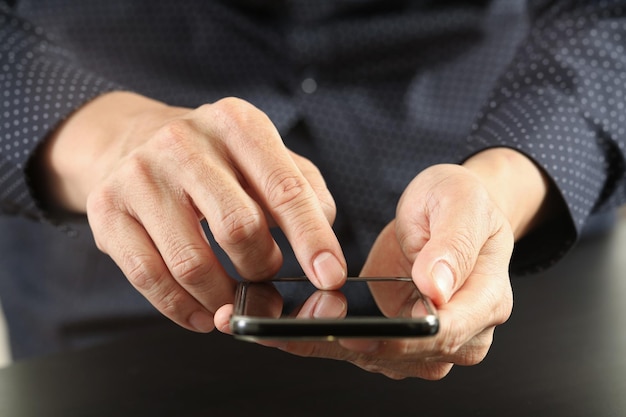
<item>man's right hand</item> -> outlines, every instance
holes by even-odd
[[[289,241],[304,272],[318,288],[331,289],[342,285],[346,275],[346,264],[339,244],[331,228],[335,213],[334,202],[317,168],[308,160],[288,150],[271,122],[264,113],[242,99],[228,98],[193,109],[172,107],[133,93],[113,92],[99,97],[79,109],[58,128],[42,149],[39,171],[44,173],[48,204],[59,209],[87,214],[98,248],[111,256],[134,286],[162,313],[183,327],[198,331],[209,331],[214,328],[213,315],[218,308],[233,301],[234,284],[212,250],[199,222],[205,218],[213,235],[243,277],[254,280],[268,278],[276,273],[282,262],[282,253],[268,230],[273,226],[280,227]]]

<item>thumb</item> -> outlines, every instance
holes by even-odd
[[[494,206],[485,190],[478,186],[474,178],[463,175],[455,168],[446,168],[444,177],[426,178],[418,176],[408,187],[399,204],[396,221],[396,232],[404,254],[412,263],[411,274],[415,283],[423,294],[429,297],[437,305],[445,304],[464,283],[473,270],[479,255],[487,255],[490,245],[486,245],[498,228],[494,221]]]
[[[477,256],[473,248],[464,247],[463,249],[457,249],[451,245],[451,241],[442,236],[429,241],[420,252],[413,265],[411,274],[416,285],[424,295],[428,296],[437,306],[448,302],[456,290],[462,286],[466,277],[471,273],[471,266],[475,263]]]

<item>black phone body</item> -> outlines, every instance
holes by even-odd
[[[361,277],[350,277],[341,289],[332,291],[318,290],[305,277],[277,279],[265,282],[242,282],[238,285],[233,313],[230,320],[231,331],[236,338],[248,340],[334,340],[338,338],[363,338],[376,339],[422,337],[436,334],[440,325],[435,308],[430,300],[421,294],[410,278],[398,277],[365,278]],[[367,284],[377,305],[373,308],[365,308],[349,297],[351,286]],[[293,286],[299,286],[297,291],[285,291]],[[328,300],[333,300],[327,312],[323,307],[329,305]],[[345,309],[337,308],[345,303]],[[318,301],[323,299],[327,300],[325,304]],[[289,298],[285,297],[285,293],[289,293]],[[312,310],[320,314],[311,314]]]

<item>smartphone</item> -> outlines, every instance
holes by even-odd
[[[366,338],[377,339],[423,337],[436,334],[440,325],[434,304],[422,294],[409,277],[388,277],[372,278],[354,277],[348,278],[344,286],[338,290],[318,290],[304,277],[294,278],[283,278],[265,282],[240,282],[237,289],[233,313],[230,320],[231,331],[236,338],[253,341],[268,340],[334,340],[340,338]]]

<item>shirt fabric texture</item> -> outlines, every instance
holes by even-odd
[[[498,146],[512,147],[526,154],[548,173],[567,206],[568,215],[517,244],[511,267],[513,273],[531,272],[552,265],[576,242],[594,214],[610,210],[625,202],[626,2],[615,0],[582,1],[514,0],[363,0],[316,1],[300,0],[234,0],[191,2],[132,0],[85,1],[81,0],[0,0],[0,295],[8,320],[14,357],[18,358],[88,344],[139,325],[148,325],[161,316],[135,291],[108,257],[97,251],[85,219],[52,219],[40,206],[28,175],[29,162],[46,136],[78,107],[102,93],[128,89],[173,105],[194,107],[233,95],[253,103],[272,119],[288,147],[312,160],[321,170],[340,210],[335,227],[352,272],[356,274],[376,236],[394,216],[397,201],[407,184],[423,169],[436,163],[460,163],[478,151]],[[288,253],[281,275],[298,274],[299,269],[279,232],[276,237]]]

